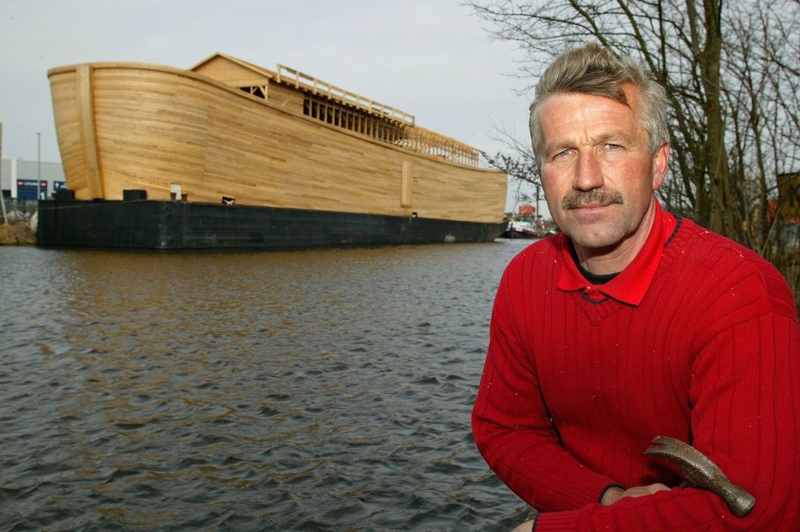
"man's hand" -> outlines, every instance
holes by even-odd
[[[650,485],[633,487],[625,490],[621,488],[613,487],[607,490],[603,496],[601,503],[603,505],[611,505],[623,498],[629,497],[633,497],[633,498],[645,496],[661,491],[668,491],[671,489],[662,483],[655,483]]]
[[[520,525],[515,528],[512,532],[532,532],[533,522],[534,521],[526,521]]]
[[[611,505],[623,498],[630,497],[635,498],[649,495],[661,491],[670,491],[670,488],[663,484],[659,483],[655,483],[647,486],[638,486],[624,490],[621,488],[614,487],[607,489],[601,501],[601,505]],[[532,532],[533,526],[533,521],[525,521],[511,532]]]

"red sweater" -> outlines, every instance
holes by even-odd
[[[535,532],[584,530],[645,531],[734,530],[799,531],[800,525],[800,330],[793,296],[778,270],[752,252],[685,219],[679,220],[659,209],[654,227],[643,250],[629,267],[608,283],[593,286],[580,274],[569,251],[569,241],[563,233],[532,244],[511,261],[502,278],[493,309],[488,354],[473,413],[473,430],[478,448],[497,475],[524,500],[541,511]],[[642,454],[656,435],[672,436],[690,443],[718,464],[733,482],[743,486],[757,498],[754,510],[745,518],[736,518],[714,493],[692,488],[680,489],[680,470],[664,461]],[[675,489],[640,498],[627,498],[607,507],[597,504],[605,488],[614,483],[629,487],[661,482]]]

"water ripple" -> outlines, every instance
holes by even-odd
[[[0,531],[10,530],[298,530],[321,531],[390,530],[510,530],[524,517],[525,507],[487,469],[471,441],[469,416],[486,349],[491,304],[503,267],[522,247],[513,243],[500,244],[254,253],[176,253],[0,248],[0,294],[6,304],[0,323]]]

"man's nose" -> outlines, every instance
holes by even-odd
[[[575,173],[573,183],[573,188],[580,190],[589,190],[602,187],[604,182],[599,162],[596,154],[590,151],[583,151],[579,153],[575,169]]]

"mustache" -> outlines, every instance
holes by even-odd
[[[562,201],[562,209],[567,210],[577,209],[582,205],[590,204],[597,205],[624,204],[623,195],[619,191],[613,190],[593,189],[586,191],[573,191],[566,195]]]

